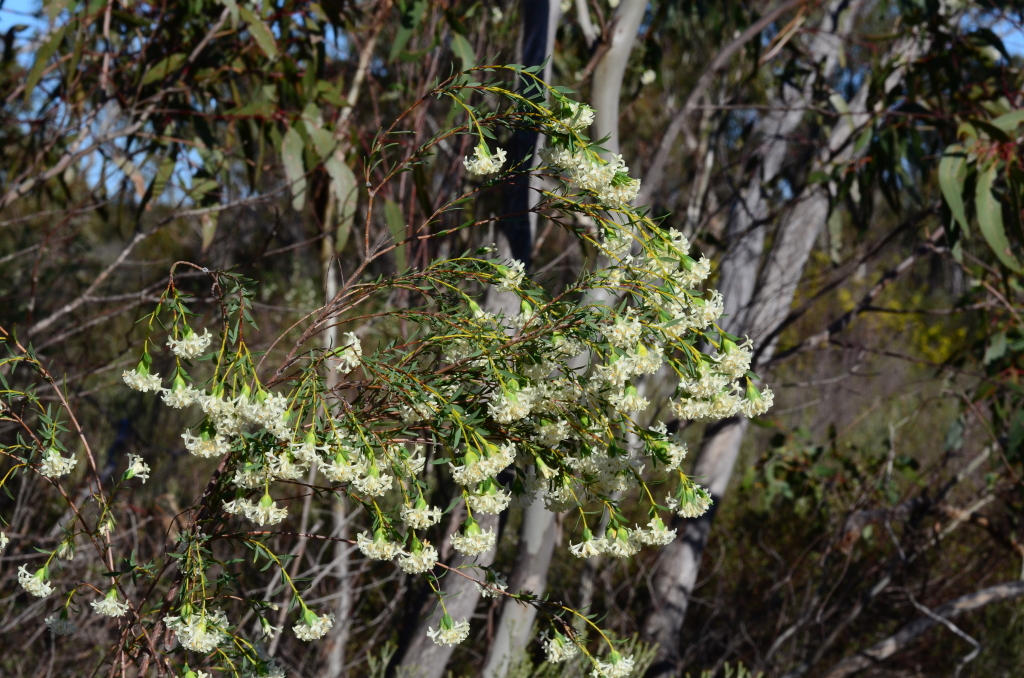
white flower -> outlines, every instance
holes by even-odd
[[[472,511],[486,514],[497,515],[504,511],[508,506],[511,500],[511,495],[503,490],[497,490],[495,493],[478,495],[474,494],[469,495],[467,499],[469,506]]]
[[[451,544],[455,550],[464,555],[470,557],[482,554],[492,549],[496,540],[496,535],[493,530],[481,531],[477,525],[474,531],[472,527],[466,529],[463,533],[455,533],[450,536]]]
[[[339,361],[336,370],[340,373],[347,373],[357,368],[361,364],[362,354],[362,349],[360,339],[352,332],[348,332],[343,335],[343,339],[338,349],[334,355]]]
[[[617,260],[621,260],[629,254],[635,239],[629,232],[621,231],[617,231],[611,235],[606,237],[602,247],[606,254],[610,257]]]
[[[575,556],[579,558],[588,558],[601,555],[600,544],[595,540],[585,535],[584,539],[581,543],[575,544],[570,544],[569,551]]]
[[[546,660],[550,663],[559,663],[565,660],[575,657],[578,653],[578,648],[576,644],[561,634],[556,632],[553,637],[544,639],[543,644],[546,654]]]
[[[607,537],[598,541],[600,542],[599,547],[604,555],[621,558],[629,558],[636,554],[639,550],[639,546],[633,538],[632,532],[624,528],[620,528],[615,538]]]
[[[230,443],[224,435],[218,434],[212,438],[205,433],[200,436],[196,436],[192,435],[191,430],[187,430],[180,436],[183,438],[186,449],[192,454],[201,458],[211,458],[224,456],[230,449]]]
[[[293,627],[293,631],[297,637],[301,640],[307,641],[316,640],[322,637],[332,628],[335,618],[334,613],[329,613],[318,617],[310,612],[305,618]]]
[[[502,277],[498,284],[498,289],[505,291],[513,291],[521,285],[525,275],[525,267],[522,261],[512,259],[507,267],[503,266],[498,267],[498,271],[502,273]]]
[[[212,339],[208,329],[204,329],[204,335],[195,334],[191,329],[186,327],[186,333],[184,337],[180,339],[168,338],[167,344],[176,356],[183,359],[193,359],[198,357],[206,351],[210,344]]]
[[[652,69],[646,69],[642,74],[640,78],[641,85],[648,85],[652,83],[656,80],[657,76],[656,72]]]
[[[9,542],[9,539],[4,532],[0,532],[0,552],[6,547]]]
[[[662,421],[650,428],[651,431],[665,437],[665,441],[655,441],[652,446],[661,451],[667,459],[667,465],[669,469],[676,469],[688,453],[687,445],[679,438],[678,434],[668,435],[666,425]]]
[[[595,667],[592,673],[593,678],[624,678],[632,672],[634,661],[632,657],[623,657],[617,652],[613,651],[608,657],[608,662],[597,660],[595,663]]]
[[[487,587],[476,582],[474,584],[481,596],[485,598],[497,598],[501,596],[501,592],[507,591],[507,582],[504,576],[498,573],[491,573],[486,580]]]
[[[470,628],[468,622],[464,620],[456,623],[451,623],[450,618],[442,620],[439,630],[429,627],[427,635],[438,645],[454,646],[464,641],[468,636]]]
[[[279,664],[272,660],[266,663],[266,673],[262,675],[254,673],[248,674],[245,678],[288,678],[288,676],[283,668]],[[209,676],[200,676],[197,678],[209,678]]]
[[[176,634],[180,643],[185,649],[204,654],[209,653],[224,642],[227,638],[226,628],[228,623],[226,615],[222,610],[205,610],[207,611],[192,614],[185,618],[178,616],[169,616],[164,618],[165,626]]]
[[[601,202],[614,207],[622,207],[627,205],[637,198],[639,194],[641,182],[639,179],[631,178],[622,178],[621,174],[616,177],[615,181],[602,188],[598,196]]]
[[[436,400],[431,396],[426,397],[428,398],[415,401],[411,403],[400,403],[398,408],[401,419],[407,425],[423,420],[428,420],[434,417],[437,407]]]
[[[669,509],[674,511],[680,516],[686,518],[694,518],[702,516],[710,507],[713,501],[706,489],[698,485],[694,485],[683,490],[682,496],[682,500],[670,496],[666,498],[666,505]]]
[[[247,489],[255,489],[265,486],[270,477],[266,465],[259,469],[253,468],[246,468],[247,465],[243,462],[238,464],[235,469],[235,474],[231,481],[236,487]]]
[[[37,597],[47,597],[54,589],[44,579],[44,569],[41,569],[34,573],[27,572],[27,565],[23,565],[19,567],[18,576],[19,584],[30,594]]]
[[[710,275],[711,263],[706,257],[701,256],[700,260],[692,263],[690,268],[685,268],[674,275],[673,280],[676,285],[684,289],[695,289]]]
[[[476,147],[472,160],[468,157],[464,158],[464,164],[468,172],[472,175],[485,175],[499,172],[506,159],[506,152],[500,148],[496,148],[495,152],[491,154],[486,144],[482,143]]]
[[[357,545],[359,549],[367,558],[386,561],[391,560],[403,553],[402,546],[396,543],[388,541],[383,532],[379,531],[371,538],[368,532],[364,531],[357,535]]]
[[[370,475],[353,480],[352,485],[358,491],[371,497],[379,497],[384,495],[392,486],[394,478],[386,474],[381,474],[377,476]]]
[[[135,454],[129,453],[128,458],[128,468],[123,477],[126,480],[137,477],[141,479],[144,484],[149,477],[150,468],[143,460],[141,456]]]
[[[319,460],[319,452],[328,450],[326,445],[318,445],[315,436],[311,431],[303,441],[295,441],[290,444],[289,448],[292,456],[301,463],[308,466]]]
[[[750,367],[752,344],[749,338],[742,344],[738,345],[728,339],[723,340],[720,354],[715,356],[718,370],[734,378],[739,378],[744,376]]]
[[[631,412],[643,411],[648,407],[649,403],[647,399],[639,395],[635,387],[630,386],[622,393],[609,396],[609,401],[615,407],[617,411],[624,414]]]
[[[508,424],[528,416],[531,410],[532,402],[529,392],[524,389],[517,392],[509,391],[503,391],[500,397],[491,401],[488,406],[491,416],[499,423]]]
[[[249,503],[243,508],[245,517],[260,526],[269,525],[275,525],[281,522],[287,517],[288,513],[287,507],[279,509],[268,494],[264,494],[259,504]]]
[[[449,462],[455,482],[461,485],[468,486],[477,484],[496,475],[513,463],[515,456],[515,448],[513,443],[506,443],[500,448],[492,448],[490,455],[478,460],[474,455],[467,453],[465,466],[455,466]]]
[[[116,618],[125,615],[129,608],[127,604],[119,601],[117,597],[116,590],[112,589],[110,593],[105,598],[91,601],[91,605],[97,614]]]
[[[176,387],[170,390],[164,390],[161,397],[165,405],[177,409],[184,409],[199,401],[203,395],[202,391],[187,385]]]
[[[161,386],[161,382],[158,374],[144,374],[140,373],[136,370],[127,370],[123,372],[122,377],[125,383],[130,387],[141,392],[155,392],[160,390]]]
[[[77,463],[77,458],[74,457],[64,458],[57,449],[51,447],[46,450],[39,468],[39,472],[44,476],[51,478],[60,478],[70,473]]]
[[[676,536],[676,529],[668,530],[660,518],[655,517],[648,523],[648,527],[644,529],[638,527],[632,533],[636,540],[643,544],[654,546],[664,546],[672,542]]]
[[[752,384],[748,386],[746,396],[740,403],[740,411],[749,418],[753,418],[765,413],[770,409],[773,404],[774,396],[773,392],[767,388],[762,392],[759,392]]]
[[[625,349],[634,347],[639,339],[643,329],[639,321],[633,317],[633,310],[629,309],[626,315],[617,317],[615,322],[611,327],[606,329],[604,333],[606,339],[614,346],[621,349]]]
[[[63,618],[56,614],[44,618],[45,623],[49,629],[54,635],[67,636],[74,634],[77,630],[76,625],[68,619]]]
[[[364,475],[368,472],[368,465],[364,459],[360,457],[354,462],[350,462],[340,453],[335,456],[333,461],[327,464],[322,464],[318,467],[320,471],[325,477],[333,482],[351,482]]]
[[[433,568],[438,559],[438,552],[429,542],[423,541],[421,550],[402,555],[399,559],[399,567],[408,574],[417,574],[427,572]]]
[[[559,122],[569,128],[575,131],[583,130],[593,124],[595,113],[594,109],[588,105],[566,99],[561,101],[563,112]]]
[[[439,507],[429,507],[424,504],[423,506],[411,507],[406,505],[401,507],[400,514],[401,521],[413,529],[425,529],[439,522],[443,513]]]
[[[569,423],[565,420],[557,420],[559,421],[543,423],[536,427],[537,432],[533,439],[540,445],[545,447],[554,448],[558,446],[560,442],[568,438],[570,434],[570,430]]]

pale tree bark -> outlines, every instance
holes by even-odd
[[[509,590],[543,595],[554,546],[555,516],[538,501],[524,509],[516,561],[508,579]],[[483,675],[489,678],[501,678],[530,641],[530,633],[536,617],[536,608],[505,600],[502,604],[493,640],[484,663]],[[506,244],[499,253],[503,256],[520,259],[529,269],[538,216],[532,211],[539,179],[531,178],[530,183],[508,185],[505,196],[505,212],[513,216],[502,221],[501,232]],[[555,35],[560,15],[560,3],[556,0],[523,0],[521,7],[520,62],[527,66],[539,65],[547,61],[547,66],[540,76],[548,79]],[[521,131],[514,136],[512,157],[515,161],[534,153],[527,163],[536,164],[536,151],[541,140],[536,133]],[[518,314],[518,297],[511,293],[494,294],[487,299],[492,312],[499,309],[510,315]]]
[[[349,634],[352,605],[351,567],[350,558],[352,547],[343,541],[335,543],[335,558],[332,564],[338,588],[338,596],[334,611],[335,623],[326,640],[325,647],[327,663],[321,678],[339,678],[345,673],[346,651]],[[328,198],[323,227],[328,230],[322,242],[321,263],[325,288],[325,298],[329,303],[337,295],[339,287],[339,274],[336,256],[335,221],[336,209],[335,198],[332,193]],[[333,536],[343,540],[349,538],[349,521],[347,499],[343,494],[338,494],[335,498],[332,514],[334,525]],[[321,344],[326,351],[338,346],[338,326],[334,321],[323,330]],[[338,376],[335,370],[328,370],[325,376],[326,387],[332,388],[337,384]]]
[[[718,288],[725,300],[725,314],[721,326],[730,333],[756,338],[767,336],[788,309],[813,243],[827,216],[827,195],[823,212],[815,190],[800,198],[779,228],[776,243],[766,263],[762,266],[770,199],[765,189],[777,178],[789,148],[789,139],[803,120],[805,108],[810,104],[814,82],[813,73],[800,89],[784,86],[756,132],[763,140],[760,150],[760,171],[750,181],[731,212],[726,232],[732,247],[722,260]],[[701,518],[678,523],[679,537],[662,551],[651,589],[655,606],[644,624],[645,635],[659,645],[656,658],[648,672],[649,677],[678,675],[681,657],[680,634],[715,512],[726,492],[748,424],[744,417],[720,422],[707,430],[693,472],[710,491],[715,505]],[[828,8],[821,27],[807,50],[821,66],[820,73],[826,77],[837,67],[840,47],[862,2],[833,2]],[[830,150],[842,146],[850,137],[838,124],[829,143]],[[763,362],[771,354],[772,345],[759,354]]]
[[[611,153],[618,153],[620,148],[618,123],[620,98],[623,78],[648,2],[644,0],[622,0],[611,19],[609,34],[601,38],[608,46],[594,68],[590,104],[595,110],[595,118],[590,137],[596,140],[609,137],[602,145]]]
[[[619,131],[619,111],[622,82],[647,4],[646,0],[624,0],[619,5],[610,22],[610,34],[600,37],[607,46],[594,68],[590,104],[595,110],[595,119],[589,134],[593,140],[608,139],[601,144],[612,155],[620,152]],[[585,563],[581,573],[578,604],[581,610],[586,610],[592,604],[596,578],[601,559],[593,556]],[[590,303],[609,304],[612,300],[606,289],[590,291]],[[598,534],[602,534],[607,525],[607,516],[603,514]],[[582,18],[584,10],[578,5],[577,10]]]
[[[553,554],[556,527],[553,514],[539,500],[524,509],[522,526],[517,559],[508,584],[510,591],[530,593],[541,596],[546,588],[547,576]],[[482,674],[486,678],[501,678],[522,653],[531,639],[531,634],[536,616],[536,609],[532,606],[521,604],[511,600],[504,600],[501,614]]]
[[[554,516],[539,502],[525,510],[517,560],[509,580],[510,590],[543,594],[554,541]],[[499,223],[498,253],[501,258],[521,260],[529,269],[537,215],[530,211],[537,186],[532,178],[529,182],[523,181],[506,185],[503,209],[508,216]],[[520,62],[528,67],[543,64],[552,54],[561,5],[557,0],[521,0],[522,27],[520,41]],[[485,664],[486,676],[502,676],[507,669],[509,658],[516,656],[526,646],[536,613],[533,607],[504,605],[492,646]],[[442,614],[439,605],[430,617],[420,624],[399,668],[399,674],[417,678],[440,678],[451,656],[453,648],[435,645],[425,634],[430,626],[437,627]],[[449,615],[456,621],[471,617],[480,599],[480,593],[472,581],[450,574],[443,583]],[[537,132],[519,131],[513,136],[510,151],[511,161],[535,165],[539,137]],[[517,295],[490,290],[485,305],[488,311],[516,315],[520,309]],[[498,530],[498,519],[492,515],[478,518],[481,528]],[[477,565],[491,565],[495,556],[496,547],[476,560]],[[472,559],[456,558],[455,566],[472,564]],[[550,70],[550,62],[540,75],[546,79]]]
[[[427,635],[428,628],[439,628],[443,612],[435,600],[430,614],[420,622],[396,672],[398,678],[439,678],[443,675],[454,648],[435,644]],[[447,612],[456,622],[471,618],[481,596],[474,582],[457,574],[448,573],[440,580]],[[466,569],[471,565],[488,566],[493,563],[497,549],[497,542],[491,550],[477,557],[455,556],[450,567]],[[499,531],[499,517],[495,515],[478,515],[477,521],[483,531]],[[468,569],[467,574],[480,576],[481,571]]]
[[[996,585],[958,598],[930,610],[918,604],[916,605],[925,615],[899,629],[895,634],[850,657],[844,659],[833,666],[824,674],[822,678],[844,678],[876,665],[906,648],[910,643],[937,624],[942,624],[959,636],[973,642],[976,649],[962,663],[975,655],[978,648],[977,642],[967,636],[950,621],[964,613],[978,609],[988,605],[1017,599],[1024,595],[1024,581],[1013,581]]]

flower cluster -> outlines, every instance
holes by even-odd
[[[57,449],[50,447],[44,453],[39,469],[41,475],[51,478],[59,478],[69,474],[77,464],[77,458],[73,457],[63,457]]]
[[[331,629],[334,623],[335,617],[333,613],[329,613],[319,616],[317,616],[307,609],[304,614],[303,620],[294,626],[293,630],[296,636],[301,640],[308,641],[320,639]]]
[[[273,501],[279,482],[310,489],[315,497],[343,491],[367,518],[355,541],[361,556],[427,579],[444,602],[435,572],[440,553],[428,540],[443,536],[434,474],[448,475],[458,495],[448,508],[469,516],[449,539],[453,550],[468,560],[495,550],[498,531],[481,527],[476,519],[540,501],[551,511],[572,513],[583,534],[568,541],[572,556],[629,558],[645,547],[663,547],[678,537],[662,515],[700,516],[711,507],[711,496],[679,470],[688,448],[664,423],[650,424],[645,413],[666,407],[679,418],[700,421],[762,414],[772,405],[773,392],[753,386],[751,342],[727,334],[715,325],[725,306],[718,291],[701,291],[712,267],[677,230],[664,229],[630,206],[640,190],[620,155],[604,158],[582,133],[594,120],[594,109],[553,92],[555,103],[540,127],[549,133],[544,172],[561,171],[564,180],[552,192],[551,209],[581,212],[589,225],[579,233],[598,249],[598,270],[583,273],[569,294],[551,292],[517,260],[492,258],[492,248],[438,262],[378,284],[360,282],[332,313],[330,320],[345,329],[370,316],[375,320],[292,359],[273,376],[281,392],[270,392],[239,332],[225,330],[206,383],[186,373],[179,362],[204,356],[213,340],[208,330],[192,332],[182,318],[194,316],[172,288],[165,306],[175,315],[167,342],[176,358],[169,389],[164,388],[147,353],[136,369],[123,373],[126,384],[140,391],[159,393],[166,406],[198,415],[181,437],[187,451],[200,458],[221,459],[226,472],[211,495],[210,504],[262,526],[278,525],[288,517],[288,505]],[[203,652],[226,646],[232,633],[226,614],[195,593],[178,616],[164,619],[186,649]],[[291,629],[306,642],[324,637],[334,623],[334,616],[311,613],[282,563],[277,562],[301,606],[302,616]],[[396,289],[423,295],[426,311],[414,304],[364,315],[353,309],[371,294]],[[507,153],[481,142],[463,164],[472,176],[501,172]],[[457,645],[469,635],[469,624],[445,615],[428,636],[439,645]],[[633,659],[614,652],[593,661],[595,678],[621,678],[632,672]],[[577,638],[556,633],[543,642],[549,661],[560,662],[578,655]],[[421,327],[365,352],[359,336],[389,332],[388,317]],[[179,567],[194,581],[202,581],[208,566],[201,549],[188,549]],[[473,564],[486,574],[477,583],[482,596],[501,596],[508,587],[502,574]],[[616,496],[645,496],[643,527],[625,518]],[[70,472],[75,462],[55,451],[42,462],[54,474]],[[126,613],[114,592],[92,605],[98,614]],[[18,576],[26,590],[50,592],[44,572]],[[149,479],[149,466],[132,454],[124,478]],[[654,378],[676,387],[670,401],[647,387]],[[650,485],[671,482],[664,505],[655,504]],[[500,303],[479,303],[471,297],[485,285]],[[603,535],[590,533],[595,514],[604,512]],[[251,546],[272,554],[269,538]]]
[[[168,616],[164,618],[164,622],[168,629],[176,634],[180,643],[185,649],[201,653],[206,653],[210,652],[225,642],[228,637],[228,622],[226,614],[221,610],[215,609],[174,616]]]
[[[119,601],[117,596],[116,589],[112,589],[104,599],[91,601],[91,605],[97,614],[116,618],[125,615],[129,608],[127,604]]]
[[[53,635],[66,636],[72,635],[77,631],[77,627],[73,622],[62,615],[54,615],[44,617],[44,622]]]
[[[486,175],[496,173],[500,171],[506,159],[506,151],[498,147],[492,155],[486,144],[482,143],[475,148],[473,158],[465,157],[464,164],[468,172],[472,175]]]
[[[461,643],[468,637],[469,631],[469,625],[467,621],[463,620],[456,623],[446,614],[445,614],[438,629],[431,627],[428,630],[428,636],[438,645],[442,645],[453,646]]]
[[[200,356],[208,349],[212,338],[208,330],[205,330],[203,335],[196,334],[190,328],[186,326],[184,336],[179,339],[168,337],[167,344],[173,353],[178,357],[184,359],[194,359]]]
[[[28,572],[26,565],[21,565],[18,571],[18,580],[20,585],[31,595],[42,598],[49,596],[53,589],[51,585],[45,581],[46,575],[46,568],[42,568],[33,573]]]

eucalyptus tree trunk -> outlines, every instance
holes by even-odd
[[[518,557],[508,581],[510,590],[543,594],[554,544],[554,516],[539,501],[524,510]],[[508,216],[499,223],[499,257],[519,259],[530,268],[537,216],[529,210],[534,206],[535,178],[505,185],[504,211]],[[551,57],[560,11],[559,0],[521,0],[522,27],[520,42],[520,62],[528,67],[542,64]],[[485,662],[484,675],[500,677],[504,675],[512,658],[516,657],[528,644],[536,613],[535,608],[514,604],[503,604],[494,639]],[[427,628],[440,624],[441,612],[436,608],[432,615],[420,624],[399,668],[399,674],[415,678],[441,678],[454,648],[436,645],[426,637]],[[471,618],[481,596],[479,590],[465,578],[449,574],[444,581],[443,589],[450,600],[445,601],[452,619]],[[535,164],[539,134],[521,129],[514,134],[509,153],[511,161]],[[516,315],[519,310],[517,297],[510,293],[501,293],[491,289],[485,305],[488,311]],[[474,562],[488,566],[494,561],[497,545]],[[493,519],[493,530],[498,531],[498,522],[495,516],[482,516],[479,521],[483,529],[489,529],[484,519]],[[459,557],[452,566],[472,564],[473,560]],[[540,76],[546,79],[550,70],[549,65]]]
[[[426,635],[429,628],[439,628],[443,614],[441,607],[433,600],[432,611],[419,624],[396,672],[398,678],[442,678],[454,648],[446,645],[437,645]],[[457,574],[449,572],[439,580],[445,597],[445,607],[454,621],[470,620],[479,602],[480,594],[474,582]],[[488,566],[493,563],[497,549],[497,542],[492,549],[476,557],[456,556],[450,564],[451,568],[465,568],[472,565]],[[499,515],[480,514],[476,518],[482,530],[499,532]],[[468,569],[467,574],[480,574]]]
[[[622,0],[611,19],[609,35],[601,36],[607,47],[594,69],[590,104],[595,110],[595,118],[591,136],[595,141],[607,136],[608,140],[601,145],[611,153],[618,153],[620,148],[618,122],[620,97],[623,79],[630,55],[634,46],[639,27],[646,11],[648,0]]]
[[[800,90],[785,84],[755,132],[761,139],[759,173],[752,178],[731,211],[726,233],[732,246],[722,261],[718,286],[726,304],[722,328],[735,335],[749,335],[756,343],[770,335],[789,307],[814,242],[828,215],[828,199],[812,187],[799,197],[776,233],[775,245],[763,265],[769,198],[766,189],[778,176],[789,147],[789,139],[803,120],[804,112],[812,100],[815,76],[812,72]],[[653,584],[655,606],[643,626],[646,637],[660,645],[648,677],[674,676],[680,671],[680,633],[717,507],[722,503],[749,422],[744,418],[732,418],[708,427],[692,475],[702,477],[715,503],[701,518],[675,522],[680,536],[662,551]],[[827,78],[837,67],[843,38],[848,33],[862,2],[833,2],[828,9],[819,32],[808,47],[810,54],[821,66],[820,73]],[[842,121],[832,133],[823,162],[835,162],[834,152],[844,145],[852,133]],[[775,346],[763,347],[759,359],[765,363]]]
[[[342,540],[335,543],[335,557],[332,565],[338,584],[338,596],[334,611],[336,622],[329,634],[326,645],[327,663],[322,678],[340,678],[345,672],[346,648],[349,637],[350,619],[352,607],[352,593],[350,563],[351,546]],[[333,300],[339,289],[339,277],[335,235],[333,230],[326,233],[322,241],[321,260],[326,302]],[[335,498],[332,513],[334,524],[334,536],[340,539],[349,539],[347,501],[345,495],[339,493]],[[326,351],[338,347],[338,325],[332,322],[322,333],[322,346]],[[331,228],[335,222],[336,208],[334,196],[329,195],[324,220],[325,228]],[[329,388],[337,384],[338,376],[334,370],[328,370],[325,379]]]
[[[524,509],[516,560],[508,579],[509,590],[543,596],[554,545],[555,517],[540,501]],[[501,678],[529,643],[536,614],[535,608],[506,600],[501,605],[494,637],[487,654],[482,672],[486,678]],[[501,233],[505,243],[500,254],[521,260],[529,268],[532,262],[532,250],[538,216],[532,210],[540,179],[532,175],[529,184],[512,184],[507,187],[504,201],[505,213],[509,215],[501,224]],[[556,0],[523,0],[521,7],[520,62],[529,67],[549,62],[540,77],[547,79],[550,73],[550,64],[560,12],[560,3]],[[537,133],[522,130],[515,133],[511,155],[514,162],[522,159],[536,165],[536,153],[542,140]],[[509,293],[495,295],[495,306],[499,306],[508,314],[518,314],[518,298]]]
[[[595,110],[595,119],[589,134],[593,140],[608,139],[601,145],[613,155],[620,152],[619,131],[619,108],[623,77],[647,6],[646,0],[623,0],[619,5],[609,24],[610,30],[608,35],[601,36],[601,40],[607,47],[595,67],[592,82],[590,104]],[[586,610],[592,604],[596,578],[601,557],[595,556],[588,559],[583,566],[578,593],[578,604],[581,610]],[[612,299],[606,290],[595,290],[590,293],[592,303],[611,303]],[[577,8],[581,23],[586,12],[585,3],[578,3]],[[607,525],[607,516],[602,516],[598,534],[602,534]],[[649,381],[642,381],[639,388],[649,387]]]

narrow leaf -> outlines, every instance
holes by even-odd
[[[993,193],[992,189],[998,168],[998,164],[994,164],[980,174],[977,182],[975,199],[979,225],[981,231],[987,242],[999,260],[1008,268],[1017,274],[1022,272],[1021,266],[1012,253],[1009,242],[1006,236],[1002,215],[1002,205]]]
[[[387,225],[395,242],[402,241],[405,237],[405,231],[406,227],[401,208],[396,202],[390,199],[385,199],[384,214]],[[406,267],[406,260],[405,245],[395,248],[395,254],[398,272],[404,271]]]
[[[245,6],[240,6],[239,11],[241,18],[247,25],[250,33],[261,50],[272,60],[277,58],[278,52],[275,39],[271,31],[251,9]]]
[[[286,178],[290,186],[293,198],[292,205],[294,210],[301,211],[304,205],[306,197],[306,181],[302,155],[303,155],[304,144],[301,136],[295,128],[289,127],[282,140],[281,153]]]
[[[186,59],[186,55],[180,53],[173,54],[159,61],[146,72],[142,79],[142,84],[147,85],[162,80],[178,70]]]
[[[451,44],[452,49],[455,54],[462,62],[462,69],[466,70],[472,67],[475,63],[476,58],[475,51],[466,38],[462,34],[454,33],[452,37]]]
[[[24,98],[27,103],[30,99],[32,92],[40,80],[47,63],[59,46],[64,37],[67,26],[67,24],[53,33],[49,38],[36,52],[36,59],[25,83]]]
[[[966,163],[962,147],[958,145],[951,145],[946,150],[940,161],[938,169],[938,178],[942,194],[954,217],[965,233],[969,233],[969,227],[962,195],[966,173]]]

